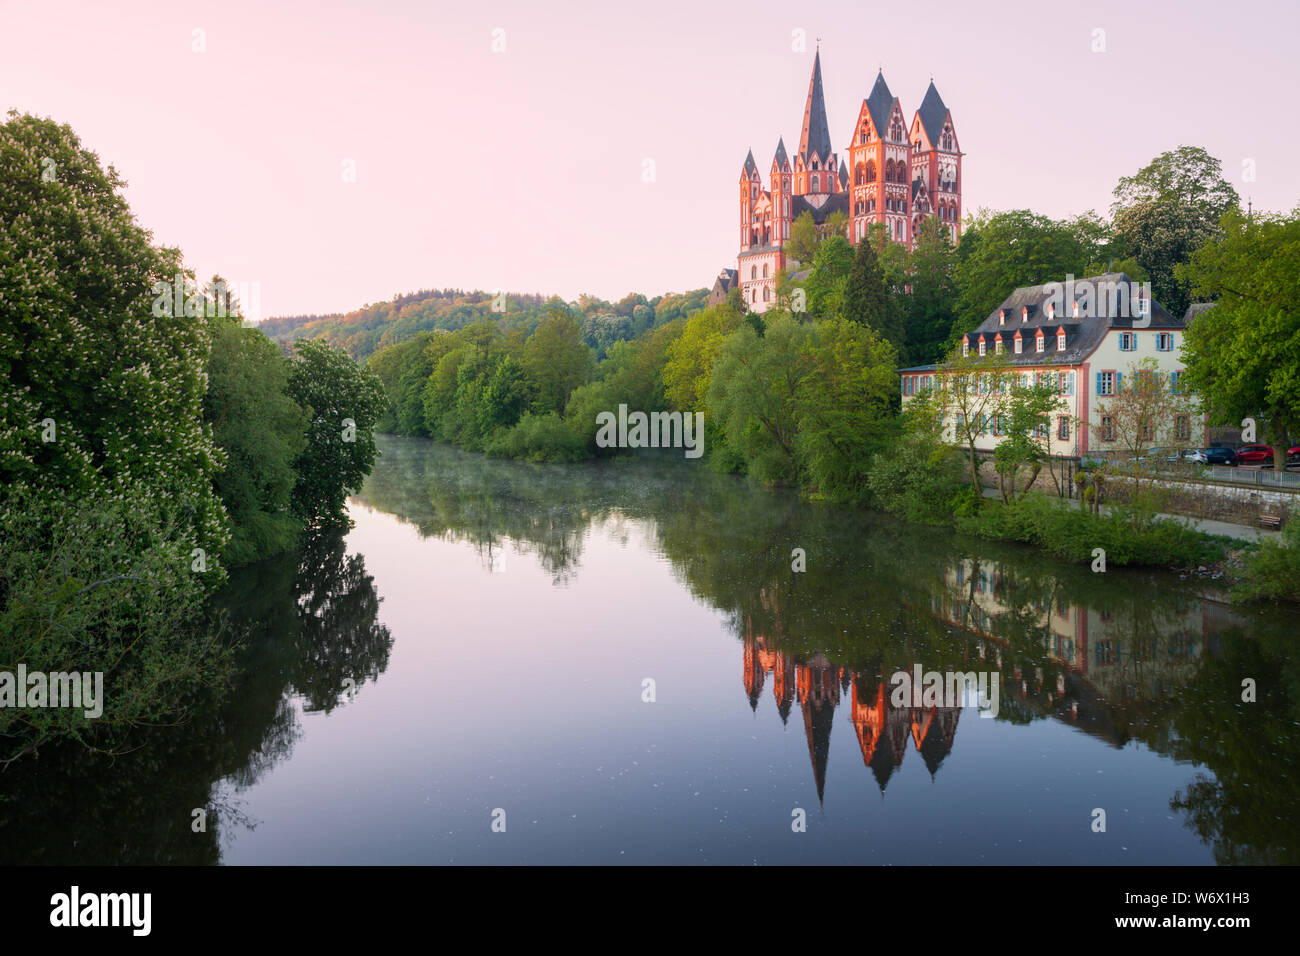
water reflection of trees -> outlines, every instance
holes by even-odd
[[[72,747],[49,748],[0,776],[0,863],[133,865],[140,864],[208,864],[220,861],[222,834],[231,835],[231,827],[252,824],[243,815],[237,795],[290,753],[302,733],[292,695],[301,694],[305,710],[333,709],[352,679],[358,690],[386,669],[393,638],[377,618],[379,599],[360,555],[346,555],[342,537],[336,534],[307,541],[301,551],[232,572],[229,583],[214,602],[214,615],[244,640],[239,672],[231,687],[194,701],[188,718],[174,726],[151,728],[140,733],[132,749],[111,756]],[[206,833],[192,831],[192,810],[208,810]]]
[[[932,771],[952,746],[955,716],[936,739],[921,731],[936,715],[878,711],[880,686],[894,672],[920,662],[926,670],[997,670],[1003,683],[999,719],[1016,722],[1054,719],[1120,748],[1136,741],[1160,753],[1196,763],[1210,773],[1171,802],[1224,861],[1300,860],[1300,828],[1292,813],[1300,803],[1300,749],[1296,737],[1300,677],[1287,649],[1295,629],[1295,616],[1229,610],[1167,574],[1128,571],[1095,575],[1089,568],[1058,565],[1024,549],[897,523],[881,516],[811,504],[694,467],[634,459],[563,468],[493,461],[420,441],[390,440],[362,498],[366,504],[395,514],[427,535],[474,542],[485,552],[507,537],[533,553],[559,582],[578,571],[584,532],[595,522],[642,522],[691,594],[726,613],[746,649],[746,696],[756,705],[755,686],[770,678],[782,720],[800,707],[819,791],[824,784],[829,719],[844,692],[867,765],[882,785],[897,768],[906,736]],[[1240,703],[1240,680],[1248,675],[1260,682],[1259,704]],[[807,552],[807,572],[791,572],[791,549]]]

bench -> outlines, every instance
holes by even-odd
[[[1260,526],[1265,528],[1280,529],[1281,523],[1281,516],[1273,514],[1260,514],[1259,521]]]

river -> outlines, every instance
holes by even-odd
[[[216,602],[247,641],[237,682],[221,704],[199,706],[185,723],[143,732],[136,750],[110,757],[59,746],[0,775],[0,860],[7,863],[419,864],[546,863],[1186,864],[1300,862],[1300,669],[1295,612],[1227,606],[1175,574],[1062,566],[1033,552],[801,499],[676,457],[627,459],[563,466],[496,461],[423,440],[381,436],[381,459],[349,510],[355,527],[294,554],[235,572]],[[977,673],[987,690],[928,698],[897,691],[896,673]]]

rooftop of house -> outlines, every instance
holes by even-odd
[[[985,340],[987,353],[994,353],[997,334],[1001,334],[1005,353],[1013,364],[1076,364],[1092,353],[1111,329],[1179,330],[1186,328],[1186,320],[1176,318],[1154,300],[1142,298],[1141,285],[1122,273],[1105,273],[1065,283],[1053,283],[1017,288],[966,338],[974,352],[981,337]],[[1018,331],[1024,343],[1022,354],[1016,355],[1012,343]],[[1036,340],[1039,330],[1044,334],[1044,352],[1029,344]],[[1057,347],[1061,331],[1064,335],[1063,347]]]

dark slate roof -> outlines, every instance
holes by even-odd
[[[1191,303],[1183,318],[1183,324],[1188,324],[1199,315],[1213,307],[1214,303]]]
[[[897,371],[901,373],[908,372],[921,372],[936,371],[939,367],[935,364],[930,364],[926,365],[921,365],[898,369]]]
[[[1118,284],[1133,281],[1124,273],[1107,273],[1075,280],[1076,291],[1085,282],[1094,283],[1093,316],[1073,318],[1073,303],[1065,299],[1067,290],[1063,288],[1057,293],[1064,306],[1053,318],[1048,316],[1046,307],[1054,291],[1046,284],[1015,289],[969,336],[973,354],[980,336],[986,337],[988,354],[993,354],[992,344],[997,333],[1002,332],[1005,353],[1013,365],[1076,364],[1093,352],[1110,329],[1134,327],[1134,314],[1121,315],[1119,305],[1106,291]],[[1152,301],[1150,324],[1139,328],[1164,329],[1183,329],[1187,323],[1174,317],[1157,302]],[[1026,344],[1021,355],[1014,354],[1011,342],[1018,329],[1026,343],[1033,343],[1040,327],[1046,337],[1044,353],[1036,352],[1033,345]],[[1066,333],[1066,344],[1063,350],[1056,349],[1057,330],[1063,328]],[[1021,322],[1022,307],[1028,309],[1028,321]],[[1001,309],[1007,314],[1005,324],[998,323]]]
[[[829,131],[823,95],[822,78],[818,51],[815,55],[813,70],[806,105],[799,150],[799,154],[806,165],[815,151],[824,163],[833,152]]]
[[[814,222],[819,224],[824,223],[830,214],[837,211],[848,215],[850,207],[849,192],[838,192],[830,195],[820,207],[814,208],[804,196],[793,196],[791,204],[791,219],[796,219],[805,211],[809,211],[812,215]]]
[[[882,72],[879,72],[874,85],[866,101],[869,112],[877,133],[882,139],[886,136],[895,98],[890,91],[885,81]]]
[[[838,176],[840,185],[846,187],[849,182],[849,177],[847,167],[845,162],[841,159]]]
[[[758,169],[753,157],[751,148],[747,153],[744,165],[743,172],[748,175],[750,175],[758,173]]]
[[[783,138],[779,138],[778,144],[774,156],[774,165],[782,169],[789,167],[789,162],[783,142]]]
[[[923,127],[931,145],[937,147],[942,129],[949,112],[932,80],[918,111]]]

